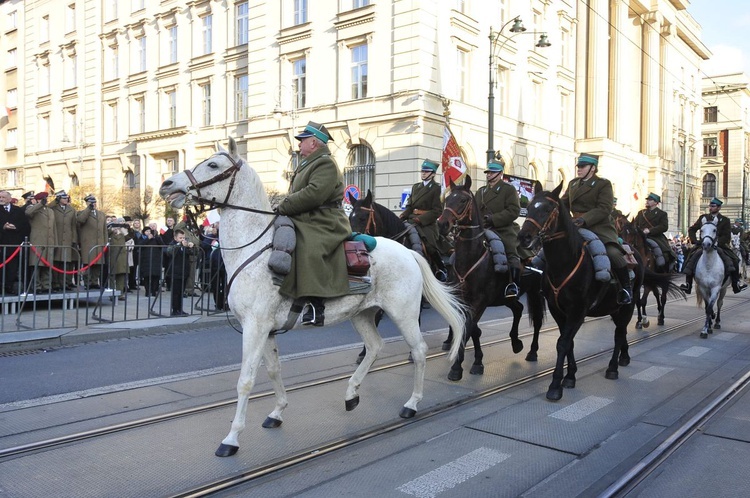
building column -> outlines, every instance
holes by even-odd
[[[643,26],[643,53],[642,58],[643,72],[642,120],[643,126],[642,137],[642,152],[649,156],[658,156],[660,126],[659,128],[659,114],[661,110],[659,95],[660,95],[660,35],[661,15],[656,12],[651,12],[644,16],[645,22]]]
[[[629,71],[628,66],[627,49],[629,44],[624,35],[624,27],[628,21],[628,3],[624,0],[611,0],[612,30],[611,36],[610,79],[611,90],[610,95],[610,107],[613,111],[610,116],[610,125],[611,138],[617,143],[621,144],[632,143],[627,136],[628,124],[632,115],[629,110],[630,106],[628,102],[627,83],[631,78],[626,76]]]
[[[665,22],[662,26],[660,43],[661,65],[661,101],[660,120],[661,136],[660,143],[664,148],[658,152],[665,165],[667,161],[673,161],[673,135],[674,121],[677,117],[677,124],[684,123],[683,128],[686,132],[689,128],[687,116],[675,116],[674,109],[681,109],[681,112],[687,112],[687,107],[677,106],[673,96],[673,79],[670,73],[672,48],[677,45],[675,37],[676,29],[674,25]],[[681,81],[683,87],[687,87],[687,81]]]
[[[592,12],[598,13],[598,15],[589,15],[588,61],[586,70],[589,82],[587,94],[587,129],[586,138],[603,138],[608,136],[609,107],[605,103],[609,102],[609,37],[608,0],[590,0],[589,4]]]

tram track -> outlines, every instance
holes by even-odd
[[[176,497],[205,496],[235,487],[334,452],[367,440],[450,411],[468,404],[538,380],[551,374],[553,366],[526,376],[514,379],[448,402],[420,411],[414,419],[405,420],[399,419],[316,446],[313,450],[307,449],[233,475],[208,483],[201,484],[174,495]],[[161,423],[235,405],[236,397],[196,407],[172,412],[123,423],[0,450],[0,461],[30,453],[44,451],[58,446],[73,444],[90,439]],[[652,332],[647,335],[629,341],[630,346],[659,337],[703,320],[701,315]],[[288,388],[289,392],[312,388],[348,379],[352,374],[348,373],[302,383]],[[578,358],[579,365],[612,354],[610,348]],[[405,359],[374,367],[371,372],[384,371],[409,364]],[[484,346],[497,345],[510,341],[504,337],[485,342]],[[274,394],[270,391],[249,396],[250,401],[268,397]],[[430,360],[445,357],[444,351],[427,355]],[[541,333],[547,334],[557,330],[556,325],[542,329]],[[725,307],[727,311],[744,304]],[[531,336],[530,332],[521,336],[525,338]]]

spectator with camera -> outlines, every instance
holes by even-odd
[[[198,249],[194,244],[186,239],[184,231],[177,229],[174,232],[174,238],[170,245],[165,248],[165,252],[169,259],[170,263],[167,269],[167,275],[171,276],[171,316],[189,316],[183,310],[183,298],[186,278],[190,267],[190,255],[197,253]]]
[[[25,214],[29,218],[31,227],[30,240],[33,248],[29,254],[29,266],[36,292],[48,292],[52,289],[51,270],[42,260],[50,261],[54,260],[54,247],[57,242],[56,224],[54,212],[47,205],[48,192],[40,192],[35,195],[25,209]]]
[[[97,208],[97,200],[95,196],[91,194],[85,197],[86,207],[76,213],[76,217],[79,233],[81,252],[81,262],[82,266],[88,265],[100,255],[107,242],[107,228],[106,215]],[[100,259],[97,263],[88,270],[85,276],[87,287],[93,289],[99,289],[102,284],[102,266],[104,261]]]

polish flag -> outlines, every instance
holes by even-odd
[[[461,185],[466,177],[467,167],[463,158],[457,142],[454,136],[446,124],[444,131],[444,135],[442,159],[442,193],[441,195],[443,199],[447,196],[450,190],[449,184],[451,180],[457,185]]]

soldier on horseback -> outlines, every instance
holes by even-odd
[[[439,164],[426,158],[421,165],[421,181],[413,185],[407,207],[400,215],[401,219],[415,227],[425,247],[425,253],[436,270],[435,274],[438,279],[444,283],[447,279],[447,270],[443,262],[440,249],[440,238],[437,224],[437,220],[442,211],[441,194],[441,187],[434,179]]]
[[[560,198],[570,208],[576,227],[585,228],[595,233],[605,245],[606,251],[612,265],[612,271],[619,282],[621,287],[617,297],[618,304],[630,304],[632,297],[632,284],[623,249],[620,244],[611,214],[613,207],[613,191],[611,181],[597,176],[599,156],[582,153],[577,162],[577,178],[572,180],[569,184],[566,193]]]
[[[747,261],[748,253],[748,234],[744,230],[742,219],[736,218],[733,225],[731,227],[731,234],[739,234],[740,246],[741,255],[744,261]]]
[[[649,193],[646,199],[646,208],[638,212],[634,220],[633,224],[645,234],[647,238],[655,242],[659,247],[664,255],[665,261],[664,269],[665,273],[677,259],[676,255],[670,245],[664,233],[669,229],[668,214],[659,208],[660,196],[654,193]]]
[[[709,204],[709,213],[700,216],[698,220],[689,228],[688,234],[693,246],[685,261],[683,272],[686,276],[686,282],[681,285],[681,289],[688,294],[692,292],[693,277],[698,261],[703,251],[697,240],[696,235],[705,220],[709,221],[714,218],[718,219],[717,232],[717,245],[720,250],[718,252],[724,264],[725,271],[731,277],[733,293],[738,293],[748,286],[744,283],[740,283],[739,268],[739,259],[730,248],[731,230],[730,220],[719,213],[723,202],[717,198],[713,198]]]
[[[521,227],[514,221],[518,218],[520,211],[520,204],[518,194],[515,188],[503,180],[504,163],[502,159],[497,160],[493,159],[489,162],[485,171],[487,185],[477,189],[476,198],[484,228],[491,229],[500,237],[504,245],[509,267],[509,282],[505,289],[505,298],[517,297],[519,291],[518,284],[520,280],[520,259],[518,253],[518,234]]]

